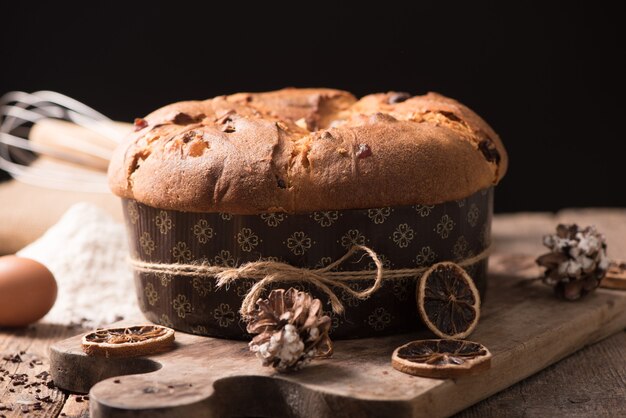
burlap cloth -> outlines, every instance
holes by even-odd
[[[39,237],[51,226],[57,222],[70,206],[78,202],[86,202],[91,203],[103,209],[118,221],[122,221],[121,205],[119,199],[111,194],[60,191],[33,186],[13,180],[0,182],[0,255],[10,254],[14,253]]]

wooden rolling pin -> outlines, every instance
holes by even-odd
[[[125,136],[132,131],[132,124],[117,122],[98,122],[101,128],[107,129],[107,136],[93,130],[67,121],[52,119],[42,119],[33,126],[29,133],[32,150],[36,152],[46,160],[53,159],[57,162],[80,166],[102,172],[106,171],[114,148]]]

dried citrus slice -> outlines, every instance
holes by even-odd
[[[480,315],[480,298],[479,293],[473,281],[463,268],[452,262],[441,262],[434,265],[424,273],[417,288],[417,303],[421,318],[430,330],[439,337],[452,339],[465,338],[473,331],[478,322]]]
[[[399,371],[412,375],[435,378],[454,378],[478,373],[489,368],[491,361],[491,354],[488,349],[481,344],[469,341],[444,339],[435,339],[431,340],[420,340],[411,342],[397,348],[392,355],[392,366]]]
[[[154,325],[142,325],[122,328],[103,328],[87,334],[82,339],[82,350],[89,355],[112,357],[125,357],[147,355],[162,351],[172,345],[175,339],[174,330],[162,326]]]

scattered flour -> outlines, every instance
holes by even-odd
[[[107,324],[123,318],[142,318],[136,299],[133,276],[127,261],[128,253],[128,245],[124,226],[114,221],[106,212],[91,204],[80,203],[71,207],[56,224],[49,229],[41,238],[19,251],[17,255],[37,260],[48,267],[56,278],[59,290],[56,303],[49,313],[44,317],[43,321],[65,325],[81,323],[86,326],[94,327]]]

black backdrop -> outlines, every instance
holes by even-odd
[[[199,99],[239,91],[259,91],[289,86],[326,86],[347,89],[358,95],[376,91],[399,90],[416,94],[434,90],[458,99],[480,113],[502,136],[511,158],[510,171],[497,190],[496,207],[497,211],[550,210],[573,206],[626,206],[624,154],[616,150],[624,139],[625,16],[618,7],[600,3],[572,1],[555,4],[516,2],[411,2],[406,5],[385,1],[371,8],[359,3],[288,3],[280,7],[257,1],[253,7],[237,1],[212,4],[170,2],[161,6],[127,1],[86,7],[87,2],[68,5],[15,2],[0,5],[0,91],[50,89],[65,93],[118,120],[131,120],[169,102],[186,99]]]

